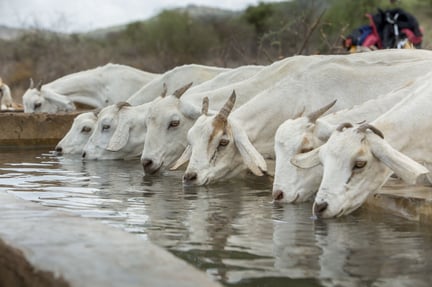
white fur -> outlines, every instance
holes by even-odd
[[[127,99],[138,90],[159,75],[146,72],[128,66],[113,64],[108,64],[100,67],[67,75],[47,84],[43,85],[40,90],[31,86],[23,95],[24,112],[29,113],[37,113],[41,112],[52,113],[75,110],[75,103],[80,103],[97,108],[101,108]]]
[[[193,87],[213,78],[222,73],[230,70],[229,68],[225,68],[201,65],[193,64],[189,64],[176,67],[164,73],[150,82],[139,90],[128,99],[126,100],[132,105],[139,105],[148,102],[161,95],[163,90],[163,84],[166,84],[167,88],[167,95],[172,94],[177,89],[188,83],[193,82]]]

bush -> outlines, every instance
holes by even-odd
[[[159,16],[152,20],[142,23],[134,23],[128,26],[124,34],[119,36],[121,40],[125,40],[128,44],[123,48],[132,47],[136,54],[151,56],[157,58],[160,63],[163,70],[169,69],[178,65],[194,62],[201,62],[208,56],[213,47],[218,47],[218,39],[211,25],[204,23],[198,23],[187,14],[170,11],[164,11]]]

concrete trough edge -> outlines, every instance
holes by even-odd
[[[55,146],[59,140],[63,138],[70,128],[75,117],[85,111],[74,111],[74,112],[51,114],[43,113],[26,113],[6,112],[0,113],[0,121],[3,128],[0,137],[0,147],[9,147],[44,146]]]
[[[2,207],[0,211],[0,243],[1,261],[0,276],[0,286],[11,286],[15,283],[21,286],[126,286],[205,286],[222,286],[206,274],[152,243],[137,236],[94,220],[81,217],[20,199],[6,192],[0,192],[0,200]]]

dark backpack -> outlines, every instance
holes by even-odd
[[[371,17],[377,29],[379,36],[381,40],[381,44],[383,49],[390,48],[396,48],[397,42],[401,37],[402,31],[403,29],[407,29],[413,32],[415,36],[422,37],[418,22],[414,16],[400,8],[393,8],[395,9],[384,10],[378,9],[378,13],[375,14]]]

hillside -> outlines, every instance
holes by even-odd
[[[207,6],[193,5],[189,5],[185,7],[172,9],[174,11],[180,13],[186,13],[192,18],[202,20],[216,20],[240,15],[242,13],[229,10],[212,7]],[[98,38],[102,38],[106,36],[111,33],[120,32],[127,28],[128,24],[122,24],[124,25],[119,25],[102,28],[87,32],[82,34],[86,36]],[[138,21],[138,23],[144,23],[158,17],[156,16],[146,20]]]
[[[2,25],[0,25],[0,39],[7,40],[11,40],[15,39],[19,37],[25,33],[29,31],[26,29],[13,28]]]

